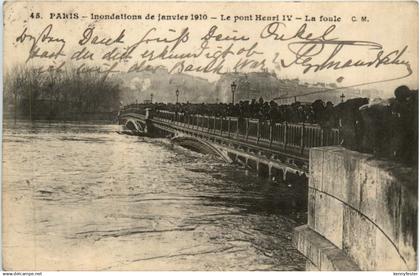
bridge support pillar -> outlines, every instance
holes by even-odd
[[[152,113],[150,112],[152,112],[150,108],[146,108],[145,111],[145,113],[146,111],[145,116],[146,121],[148,119],[152,119]]]

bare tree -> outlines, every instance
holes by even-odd
[[[80,73],[76,70],[72,68],[59,72],[55,71],[45,72],[41,72],[35,69],[21,66],[17,66],[5,74],[4,88],[5,86],[4,103],[8,106],[13,106],[13,111],[9,108],[5,110],[5,114],[13,112],[13,117],[22,116],[29,119],[47,117],[50,119],[54,119],[70,117],[72,112],[77,112],[80,117],[89,114],[93,115],[100,110],[103,112],[111,112],[115,111],[115,106],[119,107],[120,88],[118,79],[104,78],[98,73]]]

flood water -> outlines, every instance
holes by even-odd
[[[3,263],[5,269],[22,270],[263,270],[304,270],[305,258],[292,247],[293,227],[305,223],[306,214],[302,202],[306,196],[301,187],[288,183],[279,183],[259,178],[238,165],[228,164],[214,157],[198,153],[176,146],[172,146],[168,140],[137,137],[118,134],[120,126],[82,123],[48,123],[6,122],[3,126]]]

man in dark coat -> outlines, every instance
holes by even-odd
[[[368,98],[353,98],[355,99],[350,99],[343,103],[338,104],[335,108],[339,119],[339,124],[340,134],[342,141],[342,145],[347,148],[353,150],[359,150],[360,146],[361,136],[361,129],[360,125],[361,121],[361,116],[359,111],[359,107],[368,103]]]
[[[391,104],[391,108],[393,120],[393,140],[394,156],[396,160],[412,164],[417,163],[418,137],[418,90],[411,90],[406,86],[400,86],[394,91],[395,99]]]
[[[360,112],[362,120],[360,125],[362,136],[360,150],[367,153],[372,153],[376,156],[381,157],[391,157],[393,154],[393,145],[396,140],[394,135],[390,135],[393,133],[393,120],[389,100],[384,100],[377,98],[370,103],[360,107]]]

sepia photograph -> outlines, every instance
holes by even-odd
[[[419,56],[418,3],[414,1],[245,2],[163,1],[7,1],[3,3],[3,74],[1,222],[1,257],[3,276],[16,271],[276,271],[386,271],[398,275],[417,275],[418,193],[418,119]]]

